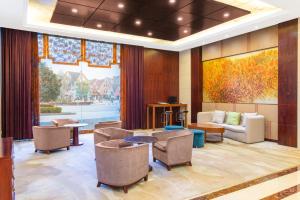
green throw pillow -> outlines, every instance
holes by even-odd
[[[235,112],[229,112],[228,111],[227,116],[226,124],[233,125],[239,125],[240,123],[241,113]]]

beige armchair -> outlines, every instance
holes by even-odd
[[[52,123],[56,126],[58,127],[63,126],[67,124],[71,124],[78,123],[80,122],[78,120],[68,119],[56,119],[52,120]],[[73,129],[70,129],[70,139],[73,139]]]
[[[70,144],[70,140],[69,136],[70,132],[70,128],[65,127],[45,126],[41,127],[37,126],[33,126],[33,136],[35,148],[35,153],[39,150],[44,151],[49,154],[51,149],[52,150],[63,148],[67,148],[67,150],[69,150]]]
[[[119,128],[110,127],[108,128],[103,128],[94,130],[94,144],[96,144],[105,141],[119,139],[123,139],[129,136],[133,136],[133,131],[131,131]]]
[[[103,122],[99,122],[96,124],[95,125],[95,129],[105,128],[112,127],[117,128],[121,128],[121,121],[107,121]]]
[[[97,175],[98,181],[97,188],[104,184],[115,187],[122,187],[125,193],[129,192],[128,191],[128,187],[142,179],[147,181],[148,177],[149,165],[149,148],[148,144],[136,145],[128,146],[130,147],[119,148],[119,144],[125,141],[122,140],[112,140],[104,142],[95,145],[96,153],[96,161]]]
[[[153,159],[154,163],[157,159],[158,160],[165,164],[168,170],[171,170],[171,167],[176,165],[185,164],[192,165],[191,161],[192,157],[193,135],[189,130],[179,130],[181,131],[177,131],[163,132],[153,133],[152,135],[158,139],[158,142],[154,143],[153,148]]]
[[[56,126],[62,126],[68,124],[80,123],[79,122],[78,120],[68,119],[55,119],[51,121],[53,122],[52,123]]]

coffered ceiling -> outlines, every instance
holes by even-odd
[[[174,51],[181,51],[215,42],[221,40],[239,35],[256,30],[275,25],[279,23],[300,17],[300,1],[296,0],[214,0],[216,1],[207,0],[206,2],[225,4],[239,9],[248,11],[251,13],[229,20],[232,15],[228,16],[229,19],[224,19],[224,22],[207,29],[199,31],[185,37],[181,38],[178,33],[172,33],[180,39],[173,41],[165,39],[158,39],[155,30],[160,28],[169,29],[167,28],[158,26],[153,28],[151,38],[147,35],[137,35],[120,32],[107,31],[99,28],[88,28],[88,23],[84,26],[78,26],[55,23],[51,22],[57,5],[61,0],[0,0],[0,27],[4,27],[38,32],[63,36],[110,42],[143,46],[149,48],[160,49]],[[150,7],[145,8],[142,16],[129,14],[125,12],[129,5],[124,0],[124,11],[119,11],[119,6],[117,5],[112,12],[120,12],[120,15],[129,15],[133,21],[140,17],[144,17],[141,22],[140,28],[145,28],[147,23],[143,21],[146,17],[147,13],[151,15]],[[197,15],[198,11],[194,11],[190,5],[179,7],[176,11],[183,7],[182,13],[192,16]],[[89,5],[84,7],[90,7],[95,10],[100,4],[98,0],[85,0]],[[130,2],[144,4],[155,2],[170,1],[168,0],[131,0]],[[168,21],[168,26],[173,23],[177,26],[176,15],[175,18],[165,18],[161,21]],[[79,0],[65,0],[65,3],[81,4]],[[204,18],[206,18],[208,8],[204,6],[200,11],[203,12]],[[71,14],[64,12],[60,13],[70,17],[73,24],[75,20]],[[161,11],[159,7],[152,16],[158,17]],[[203,27],[207,27],[204,22],[196,24],[197,20],[193,20],[192,24],[202,25]],[[103,21],[101,24],[104,29],[107,26]],[[117,19],[108,14],[112,21]],[[208,17],[212,20],[217,20],[220,18]],[[187,20],[186,15],[184,15],[182,21]],[[115,0],[107,0],[109,4]],[[80,16],[80,9],[76,11]],[[191,24],[189,27],[195,28]],[[106,8],[101,10],[108,10]]]
[[[174,41],[204,30],[223,23],[251,13],[249,11],[219,2],[211,0],[58,0],[50,22],[56,23],[114,32],[136,35]]]

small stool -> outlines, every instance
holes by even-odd
[[[175,125],[167,125],[169,126],[165,126],[165,130],[182,130],[185,128],[183,126]]]
[[[193,134],[194,134],[193,147],[194,148],[199,148],[204,147],[204,138],[205,132],[201,130],[192,130]]]

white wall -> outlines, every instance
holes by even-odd
[[[192,122],[191,121],[191,50],[186,50],[179,53],[179,100],[181,103],[185,103],[188,104],[188,123]]]

